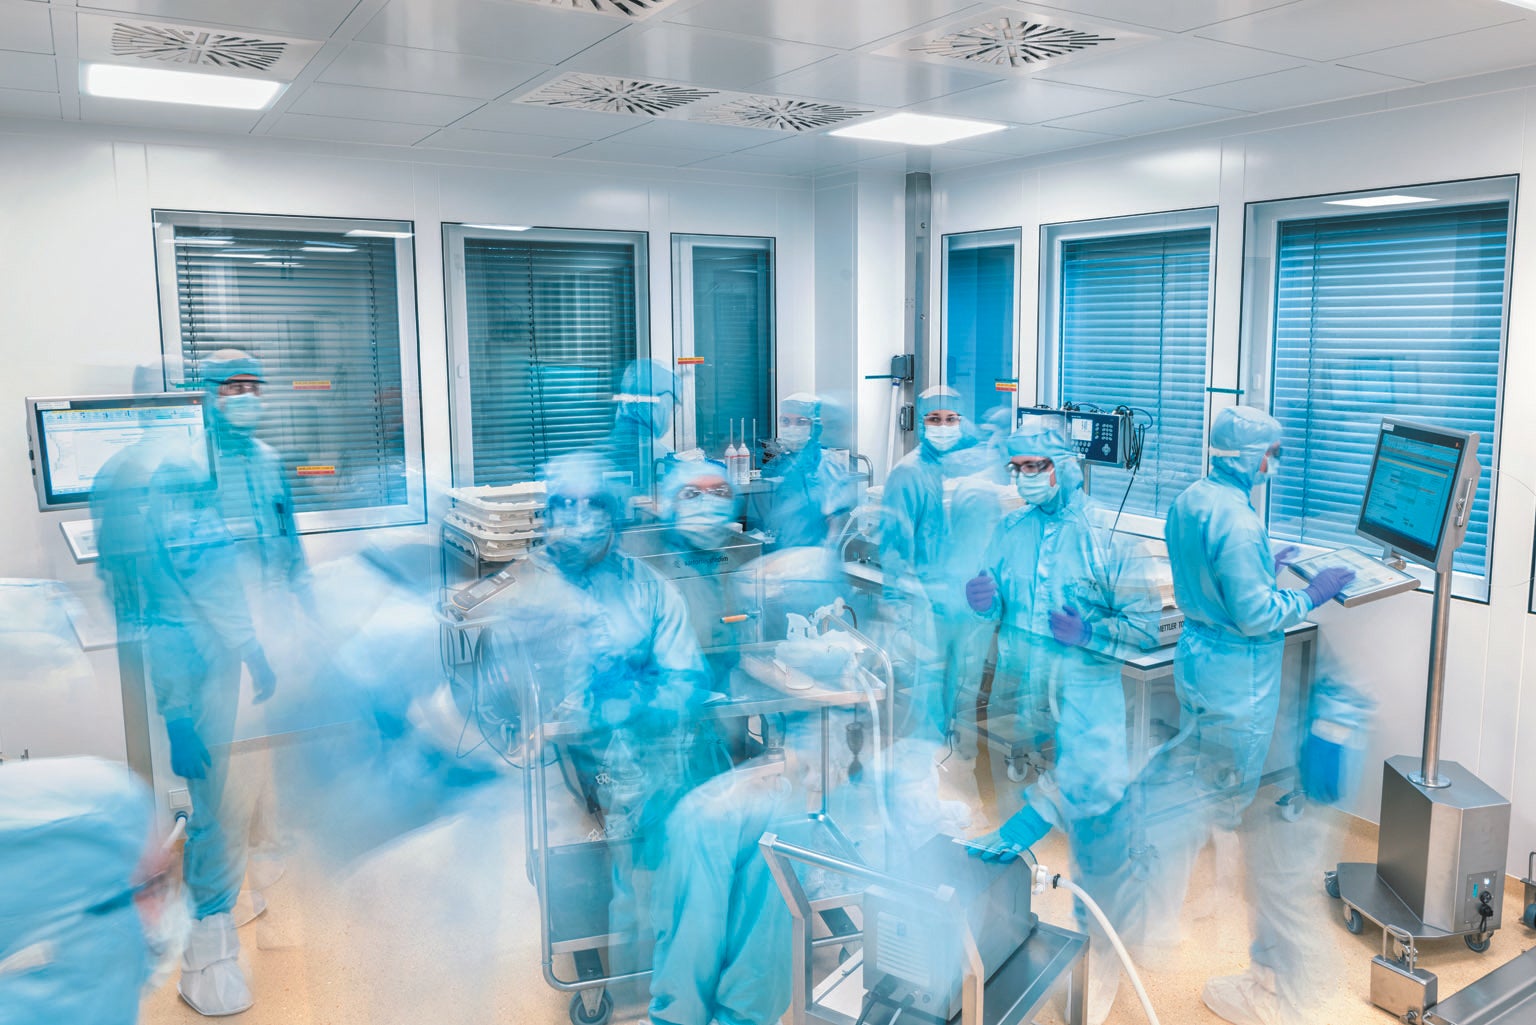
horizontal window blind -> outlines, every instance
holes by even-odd
[[[1330,546],[1364,543],[1355,533],[1365,480],[1383,415],[1407,417],[1481,434],[1482,473],[1465,543],[1454,560],[1457,572],[1486,575],[1490,522],[1489,500],[1504,315],[1509,206],[1503,201],[1439,209],[1291,221],[1279,224],[1274,325],[1274,414],[1286,430],[1284,469],[1270,487],[1270,527],[1276,537]]]
[[[399,506],[408,503],[406,418],[403,394],[396,249],[393,238],[359,238],[305,229],[176,227],[174,235],[174,264],[184,380],[200,383],[202,360],[219,349],[238,348],[262,360],[264,416],[257,435],[276,449],[289,481],[297,513]]]
[[[1060,254],[1060,350],[1062,400],[1111,408],[1120,404],[1145,410],[1154,420],[1146,435],[1144,457],[1125,501],[1125,511],[1161,518],[1175,497],[1203,474],[1206,368],[1210,315],[1211,230],[1203,228],[1063,241]],[[1117,468],[1093,467],[1092,488],[1102,498],[1118,501],[1131,475]]]
[[[945,346],[946,380],[969,405],[962,412],[976,423],[993,407],[1013,404],[1012,392],[998,390],[998,383],[1014,381],[1014,318],[1015,245],[1011,244],[960,247],[952,236],[947,253],[945,288]]]
[[[636,248],[630,243],[464,238],[464,265],[474,484],[511,484],[532,480],[547,461],[559,455],[599,446],[613,427],[615,408],[612,400],[625,367],[637,357]]]
[[[724,452],[730,434],[741,440],[743,419],[749,432],[755,421],[759,438],[774,436],[776,426],[772,419],[773,288],[772,257],[765,240],[763,249],[697,244],[692,245],[692,305],[694,354],[705,361],[693,369],[697,415],[697,444],[710,454]]]

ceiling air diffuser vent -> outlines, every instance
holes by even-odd
[[[551,6],[564,9],[610,14],[637,20],[642,19],[675,2],[675,0],[524,0],[544,6]]]
[[[1114,37],[1066,27],[1035,22],[1027,18],[1004,17],[912,46],[913,51],[975,63],[1016,68],[1043,62],[1114,42]]]
[[[634,115],[661,116],[686,105],[718,95],[716,91],[631,79],[571,73],[552,80],[520,98],[516,102],[562,108],[573,108]]]
[[[1029,72],[1084,54],[1101,52],[1151,40],[1151,35],[1065,20],[1061,14],[1000,7],[981,11],[931,27],[921,34],[889,44],[876,52],[888,56],[950,64],[956,61],[995,69]]]
[[[267,71],[281,60],[288,46],[287,42],[213,30],[118,22],[110,36],[113,56],[145,59],[163,63],[203,67]]]
[[[162,67],[275,79],[294,79],[320,47],[320,42],[269,35],[258,35],[238,29],[143,21],[116,16],[81,13],[77,17],[79,60],[86,62]]]
[[[869,115],[875,111],[827,103],[770,96],[745,96],[698,112],[691,120],[713,124],[797,132],[812,131]]]

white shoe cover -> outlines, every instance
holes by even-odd
[[[230,912],[236,928],[242,928],[260,916],[267,910],[268,904],[260,890],[250,889],[244,891],[240,894],[235,906]]]
[[[1244,974],[1214,978],[1208,981],[1201,993],[1202,1000],[1210,1010],[1233,1025],[1276,1025],[1280,1020],[1280,1008],[1273,973],[1265,967],[1252,967]]]
[[[1114,952],[1110,951],[1107,955],[1112,963],[1106,964],[1091,955],[1089,960],[1085,1014],[1086,1025],[1102,1025],[1108,1017],[1117,997],[1121,974],[1121,965]]]
[[[250,1008],[254,1001],[239,961],[239,943],[232,914],[225,912],[199,920],[193,925],[184,954],[178,992],[187,1004],[203,1016],[221,1016],[237,1014]]]

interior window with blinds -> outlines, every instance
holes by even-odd
[[[420,423],[412,270],[412,228],[408,222],[352,221],[159,211],[156,226],[168,383],[173,387],[202,387],[203,360],[220,349],[240,349],[262,361],[264,414],[257,435],[275,449],[292,490],[298,524],[305,531],[418,523],[424,520]]]
[[[598,447],[614,427],[614,399],[626,367],[649,348],[642,343],[642,257],[645,235],[620,232],[486,232],[451,224],[444,230],[457,279],[449,282],[455,361],[466,369],[468,390],[455,381],[454,410],[456,481],[461,484],[501,485],[534,480],[546,462],[562,454]]]
[[[1017,228],[945,236],[944,293],[944,362],[947,381],[971,406],[961,412],[978,423],[988,411],[1000,405],[1012,407],[1017,386],[1014,369],[1016,268],[1020,234]]]
[[[1141,464],[1135,474],[1115,467],[1092,466],[1090,489],[1099,500],[1135,514],[1162,519],[1173,500],[1204,472],[1206,362],[1210,328],[1212,226],[1204,225],[1173,230],[1061,238],[1057,249],[1055,331],[1060,400],[1107,411],[1123,406],[1138,410],[1137,422],[1149,422]]]
[[[1280,221],[1276,226],[1273,335],[1273,413],[1285,427],[1283,470],[1269,487],[1270,530],[1275,537],[1326,546],[1361,545],[1355,531],[1364,483],[1383,416],[1405,417],[1479,433],[1482,472],[1465,542],[1454,560],[1457,573],[1485,577],[1491,536],[1490,505],[1505,317],[1511,202],[1497,201]]]
[[[771,438],[774,434],[774,289],[773,238],[678,235],[673,237],[675,308],[679,321],[677,354],[683,390],[679,448],[699,447],[712,457],[720,458],[731,439]]]

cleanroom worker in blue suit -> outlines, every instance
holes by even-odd
[[[0,892],[0,1023],[7,1025],[52,1025],[56,1023],[131,1025],[138,1021],[142,989],[151,977],[155,956],[137,902],[152,850],[153,799],[146,786],[123,765],[92,758],[11,760],[0,767]]]
[[[617,407],[613,428],[603,444],[603,451],[617,472],[628,475],[629,494],[649,494],[656,464],[672,453],[664,437],[673,425],[673,417],[680,395],[678,375],[656,360],[636,360],[626,367],[613,400]]]
[[[780,403],[777,443],[781,453],[764,469],[767,476],[779,478],[763,523],[773,537],[773,548],[782,548],[827,545],[841,526],[842,520],[855,506],[857,495],[848,467],[836,465],[823,447],[824,403],[817,395],[803,392],[790,395]]]
[[[1253,805],[1279,709],[1284,632],[1348,585],[1354,573],[1341,567],[1322,570],[1305,589],[1282,589],[1275,580],[1280,559],[1272,552],[1264,522],[1250,501],[1253,489],[1279,471],[1282,434],[1280,423],[1260,410],[1237,405],[1218,412],[1210,432],[1211,471],[1175,499],[1165,523],[1176,600],[1186,617],[1174,664],[1187,757],[1193,759],[1195,785],[1220,796],[1203,819],[1184,831],[1184,848],[1166,859],[1178,888],[1187,884],[1187,869],[1211,825],[1232,829],[1243,819],[1249,865],[1257,869],[1254,814],[1276,817],[1275,807]],[[1283,926],[1294,919],[1276,910],[1295,901],[1294,893],[1274,892],[1277,873],[1260,871],[1249,882],[1255,905],[1256,935],[1247,974],[1210,980],[1201,996],[1213,1011],[1237,1025],[1306,1020],[1301,1008],[1309,994],[1295,991],[1307,937]]]
[[[775,1025],[788,1009],[791,999],[791,917],[757,844],[762,834],[777,825],[805,815],[806,793],[796,780],[803,770],[794,753],[769,752],[701,784],[682,799],[666,822],[667,858],[658,870],[653,899],[656,928],[649,1020],[656,1025]]]
[[[602,837],[611,842],[613,895],[609,903],[609,931],[634,941],[620,945],[629,969],[645,967],[650,880],[661,854],[661,826],[674,804],[693,784],[730,764],[714,735],[698,737],[696,711],[709,694],[707,667],[678,589],[647,564],[621,555],[617,541],[622,499],[604,475],[609,465],[593,453],[574,453],[551,460],[544,470],[547,493],[545,544],[532,554],[521,576],[500,602],[484,659],[506,678],[506,685],[477,699],[487,706],[501,703],[504,718],[516,718],[523,672],[539,685],[543,718],[573,727],[562,753],[573,768],[587,812],[602,816]]]
[[[1132,781],[1127,746],[1126,711],[1118,652],[1137,649],[1152,637],[1160,604],[1147,561],[1128,547],[1114,547],[1107,531],[1093,525],[1075,448],[1062,435],[1054,418],[1036,417],[1008,440],[1009,467],[1025,506],[1007,515],[995,532],[981,563],[985,568],[966,585],[967,602],[977,615],[999,622],[997,665],[991,707],[993,716],[1012,710],[998,706],[1016,702],[1024,721],[1055,737],[1056,765],[1026,789],[1024,806],[992,834],[973,842],[972,853],[988,859],[1009,860],[1057,827],[1067,835],[1074,863],[1073,876],[1114,921],[1124,919],[1127,901],[1128,793]],[[1087,1021],[1097,1024],[1107,1016],[1118,984],[1119,969],[1111,957],[1095,957],[1090,964]],[[1099,927],[1080,909],[1078,918],[1096,932]]]
[[[206,467],[182,453],[168,453],[149,474],[142,541],[113,546],[127,564],[108,573],[141,572],[142,625],[147,672],[168,733],[172,769],[186,780],[193,807],[184,852],[185,880],[194,903],[196,919],[183,960],[179,991],[189,1005],[204,1015],[237,1014],[253,1001],[238,959],[239,945],[232,913],[245,873],[253,803],[247,786],[231,787],[230,762],[243,669],[249,672],[256,704],[270,699],[278,683],[255,627],[260,606],[271,597],[291,592],[307,602],[309,575],[293,518],[293,503],[275,451],[255,435],[262,418],[260,363],[242,351],[224,348],[202,359],[197,369],[206,395],[206,417],[215,442],[212,484],[207,482]]]
[[[974,622],[959,595],[969,572],[956,581],[947,574],[946,552],[960,540],[952,536],[950,514],[945,505],[946,481],[968,475],[977,469],[965,456],[978,444],[975,434],[967,430],[961,410],[966,404],[956,390],[942,386],[928,389],[919,396],[920,446],[902,459],[888,474],[882,504],[888,520],[882,538],[880,558],[887,615],[894,619],[898,630],[909,634],[917,645],[915,675],[900,722],[900,732],[940,741],[948,735],[955,712],[954,704],[959,685],[949,672],[958,659],[952,650]]]

